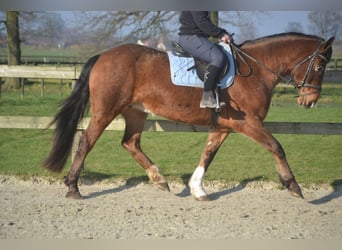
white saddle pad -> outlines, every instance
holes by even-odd
[[[167,52],[169,58],[171,75],[171,80],[175,85],[193,87],[204,88],[204,82],[197,76],[196,69],[193,67],[195,63],[193,57],[180,57],[173,54],[171,50]],[[218,44],[223,47],[226,54],[229,60],[229,68],[228,72],[220,81],[218,85],[221,89],[228,88],[233,84],[235,73],[235,66],[230,46],[224,43]]]

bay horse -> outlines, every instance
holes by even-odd
[[[65,164],[71,151],[73,140],[78,124],[85,114],[90,99],[91,118],[88,126],[80,138],[79,145],[70,170],[65,178],[65,183],[68,188],[67,197],[78,199],[82,198],[78,186],[78,181],[85,158],[105,129],[117,115],[122,115],[126,125],[121,144],[144,169],[151,182],[163,190],[170,190],[167,181],[158,167],[140,148],[140,139],[149,112],[179,122],[209,126],[209,134],[199,162],[188,183],[192,195],[198,200],[211,200],[203,186],[205,173],[221,145],[231,131],[235,131],[250,138],[272,153],[276,163],[276,167],[280,181],[292,195],[303,198],[303,194],[289,166],[282,146],[265,127],[263,122],[269,109],[272,95],[276,85],[286,76],[290,76],[290,83],[296,87],[299,95],[296,103],[305,108],[313,107],[320,95],[325,66],[331,58],[334,36],[326,41],[316,36],[293,33],[282,33],[245,42],[232,48],[236,53],[236,70],[241,74],[236,74],[233,85],[229,88],[220,90],[221,100],[228,104],[217,113],[215,123],[211,123],[213,110],[199,108],[202,89],[174,85],[171,81],[168,57],[166,53],[150,48],[134,44],[124,44],[92,57],[84,66],[71,94],[63,103],[51,123],[56,125],[52,150],[43,163],[46,168],[59,173]]]

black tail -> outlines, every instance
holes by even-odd
[[[70,96],[63,102],[59,111],[55,116],[50,125],[55,124],[53,147],[49,155],[43,163],[44,167],[55,172],[60,172],[65,164],[68,158],[72,148],[73,139],[77,129],[78,124],[83,117],[87,108],[89,100],[89,78],[90,72],[96,62],[97,62],[99,55],[95,55],[86,62]]]

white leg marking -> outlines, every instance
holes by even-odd
[[[197,198],[201,197],[208,196],[208,195],[204,189],[203,186],[203,182],[205,171],[204,167],[198,166],[195,170],[190,179],[188,184],[190,188],[191,194],[195,196]]]

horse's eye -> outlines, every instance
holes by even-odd
[[[323,66],[322,65],[318,65],[315,67],[315,71],[320,73],[321,72],[323,71]]]

